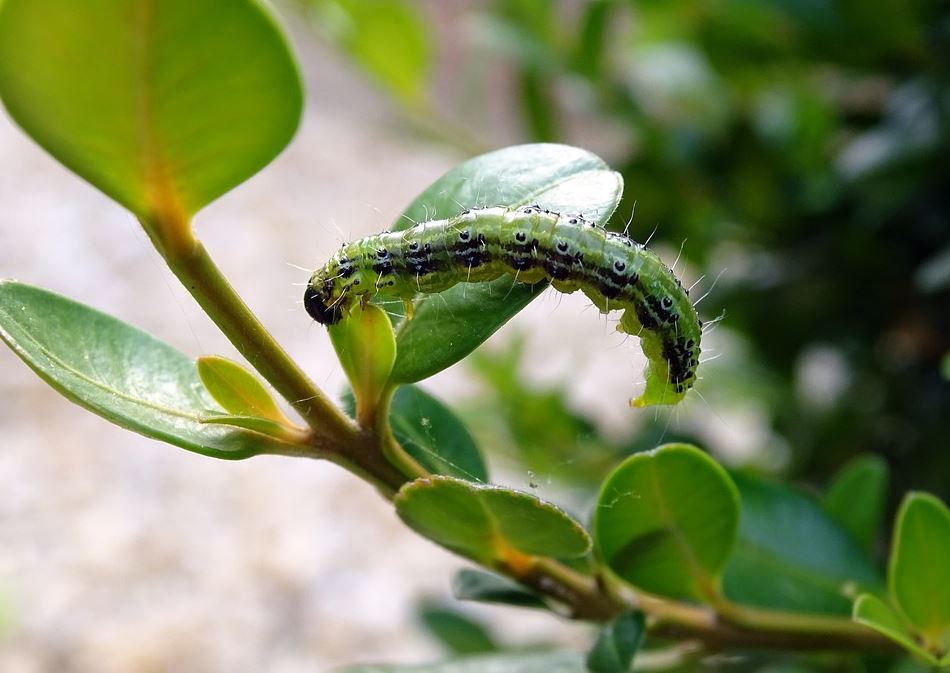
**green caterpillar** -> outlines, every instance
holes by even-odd
[[[581,289],[604,314],[613,308],[624,310],[618,329],[639,338],[648,361],[645,392],[630,405],[676,404],[694,384],[699,360],[702,323],[680,282],[657,255],[623,235],[605,230],[579,215],[559,214],[534,205],[516,209],[500,207],[469,209],[450,219],[422,223],[406,230],[370,236],[343,246],[328,263],[312,274],[303,298],[307,312],[318,322],[329,326],[343,319],[351,307],[381,291],[404,299],[411,318],[411,299],[418,293],[439,293],[461,282],[486,282],[512,272],[517,280],[532,284],[548,278],[557,290],[568,293]]]

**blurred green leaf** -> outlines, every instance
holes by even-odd
[[[285,425],[291,425],[262,382],[252,373],[239,364],[221,356],[201,356],[196,361],[198,375],[206,389],[220,406],[232,415],[241,416],[256,417]]]
[[[889,475],[887,463],[878,456],[859,456],[845,465],[832,481],[826,492],[823,503],[825,511],[857,540],[864,549],[871,549],[880,531],[884,514]]]
[[[481,602],[502,604],[521,607],[547,609],[547,604],[542,597],[531,590],[505,577],[483,571],[471,569],[463,569],[456,573],[452,581],[452,587],[453,595],[459,600],[467,600]]]
[[[392,400],[390,414],[393,433],[404,449],[418,462],[430,472],[477,482],[487,482],[488,471],[478,448],[465,426],[452,411],[435,398],[413,385],[405,385],[398,388]]]
[[[498,564],[516,566],[524,561],[524,555],[569,558],[582,556],[590,550],[590,539],[583,527],[558,508],[532,495],[498,486],[481,485],[443,476],[419,478],[402,487],[394,500],[398,514],[406,524],[425,537],[459,554],[489,566]]]
[[[188,216],[257,172],[282,150],[296,130],[302,106],[302,93],[296,66],[283,36],[268,12],[256,0],[164,0],[158,3],[148,0],[4,0],[0,5],[0,95],[12,118],[54,157],[144,220],[158,214]]]
[[[661,595],[709,601],[719,593],[721,573],[735,541],[739,518],[739,495],[727,472],[711,458],[696,447],[684,444],[667,444],[652,451],[631,456],[610,474],[602,487],[594,519],[594,534],[600,558],[622,579],[643,590]]]
[[[587,656],[586,663],[587,669],[593,673],[625,673],[631,669],[635,655],[641,644],[645,634],[645,620],[642,612],[632,611],[621,615],[611,620],[602,630],[594,646]]]
[[[328,333],[339,360],[346,374],[355,396],[357,408],[357,418],[362,420],[362,409],[372,411],[378,403],[392,369],[396,354],[395,338],[389,318],[381,308],[371,304],[355,306],[344,320],[329,326]]]
[[[581,213],[598,224],[606,223],[621,198],[623,180],[595,155],[580,149],[563,145],[537,144],[511,147],[470,159],[448,172],[423,192],[394,224],[393,230],[404,230],[415,222],[452,217],[467,208],[490,205],[515,207],[537,203],[552,210]],[[397,330],[397,357],[391,379],[398,383],[419,381],[450,366],[466,356],[526,305],[546,287],[546,283],[512,286],[512,278],[504,276],[491,283],[475,285],[462,283],[440,294],[416,296],[414,319],[402,321]]]
[[[432,62],[432,47],[429,28],[424,15],[414,4],[400,0],[303,0],[313,11],[314,24],[317,30],[340,46],[365,71],[404,103],[413,106],[423,103],[427,95],[426,86]]]
[[[466,655],[497,651],[499,648],[489,630],[482,624],[457,610],[441,604],[426,602],[418,607],[418,618],[426,630],[434,637],[453,655]]]
[[[762,607],[797,611],[845,615],[850,614],[853,595],[858,588],[879,589],[882,581],[871,559],[843,529],[833,522],[816,502],[785,486],[737,473],[732,475],[741,496],[742,510],[737,544],[726,568],[723,581],[725,594],[734,601]]]
[[[362,665],[341,669],[339,673],[587,673],[581,654],[565,652],[543,653],[508,653],[476,655],[439,663],[416,665]]]
[[[197,376],[195,364],[191,359],[151,336],[100,312],[48,291],[11,281],[1,281],[0,286],[0,336],[26,364],[55,389],[72,401],[120,426],[192,451],[219,458],[237,459],[263,453],[293,453],[293,446],[259,434],[224,426],[205,425],[202,418],[217,407]]]
[[[925,650],[917,643],[913,634],[899,615],[888,605],[878,597],[868,594],[860,595],[854,604],[853,613],[854,620],[879,632],[929,663],[936,665],[937,661],[933,655]]]
[[[941,656],[950,652],[950,511],[942,501],[927,493],[911,492],[904,498],[896,519],[893,543],[889,564],[889,589],[901,612],[922,636],[924,648]]]

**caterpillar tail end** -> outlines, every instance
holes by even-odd
[[[630,405],[633,409],[656,405],[675,405],[685,397],[687,388],[678,389],[667,381],[668,371],[664,367],[662,374],[657,373],[652,366],[648,366],[646,373],[646,387],[641,395],[630,400]]]

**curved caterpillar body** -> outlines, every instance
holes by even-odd
[[[675,404],[696,381],[702,324],[679,280],[657,255],[623,235],[605,230],[579,215],[559,214],[534,205],[516,209],[498,207],[467,210],[453,218],[423,223],[402,231],[378,234],[344,245],[327,264],[312,274],[303,298],[307,312],[317,321],[328,326],[340,321],[353,305],[381,291],[410,301],[417,293],[439,293],[461,282],[486,282],[508,273],[527,284],[549,279],[557,290],[568,293],[581,289],[601,311],[624,310],[618,330],[639,337],[648,361],[645,392],[630,405]]]

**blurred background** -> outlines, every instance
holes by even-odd
[[[343,380],[324,332],[302,312],[302,282],[342,241],[384,230],[435,177],[473,154],[520,142],[551,141],[578,145],[599,154],[626,178],[626,194],[612,226],[650,244],[691,285],[705,321],[722,317],[704,348],[703,379],[686,401],[671,411],[631,412],[625,403],[642,382],[640,350],[578,296],[544,295],[472,357],[425,384],[460,413],[489,455],[496,479],[566,504],[584,517],[599,479],[626,454],[678,438],[698,442],[727,464],[786,477],[806,489],[819,489],[850,457],[867,452],[884,456],[892,470],[890,510],[909,488],[950,493],[950,7],[927,0],[695,0],[505,1],[285,0],[274,7],[292,38],[309,90],[304,122],[293,144],[272,166],[198,215],[198,234],[247,301],[328,392],[340,391]],[[266,457],[231,464],[188,453],[120,430],[62,400],[4,348],[0,355],[0,666],[3,672],[321,671],[357,661],[428,661],[452,652],[549,643],[584,648],[589,631],[524,611],[451,605],[448,580],[461,562],[408,532],[371,488],[329,464]],[[233,352],[167,271],[130,215],[63,169],[0,115],[0,273],[67,294],[156,334],[190,355]]]

